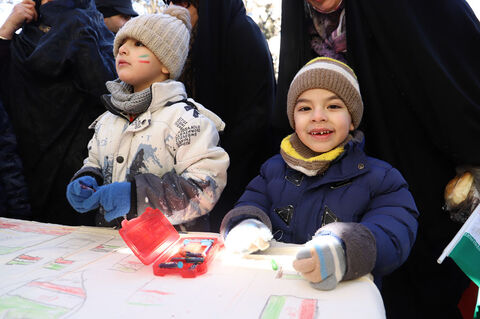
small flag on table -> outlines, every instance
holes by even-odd
[[[480,205],[478,205],[453,239],[447,246],[437,261],[438,263],[442,263],[445,257],[451,257],[463,272],[479,287],[480,285]],[[477,299],[477,303],[474,318],[480,318],[480,299]]]

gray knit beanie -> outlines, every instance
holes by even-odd
[[[120,29],[116,35],[114,42],[114,56],[117,56],[119,48],[127,38],[133,38],[143,43],[147,48],[153,52],[163,65],[169,70],[171,79],[178,79],[183,69],[188,54],[191,28],[190,16],[188,10],[180,6],[170,5],[163,12],[156,14],[145,14],[131,19]]]
[[[290,85],[287,97],[287,114],[291,127],[295,130],[294,115],[294,110],[297,99],[306,90],[319,88],[331,91],[340,97],[346,105],[351,117],[355,130],[359,126],[363,113],[363,104],[357,79],[352,69],[344,63],[337,60],[325,57],[319,57],[312,60],[299,70]]]

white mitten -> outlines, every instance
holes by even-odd
[[[269,228],[261,222],[255,219],[246,219],[231,229],[226,238],[224,243],[227,250],[237,253],[252,253],[260,250],[264,250],[268,248],[270,244],[269,243],[273,236]]]

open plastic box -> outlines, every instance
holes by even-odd
[[[136,256],[140,259],[143,264],[148,265],[154,262],[153,269],[155,275],[161,276],[169,274],[179,274],[183,277],[195,277],[207,272],[209,264],[215,255],[221,245],[218,237],[210,236],[193,236],[191,235],[181,236],[159,209],[147,208],[145,212],[140,216],[130,220],[122,220],[122,227],[119,231],[120,235]]]

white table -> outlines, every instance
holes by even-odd
[[[72,227],[0,218],[0,317],[45,318],[257,318],[385,318],[385,311],[380,293],[369,276],[342,283],[333,291],[325,292],[314,289],[291,270],[291,259],[297,246],[275,243],[264,253],[245,257],[230,255],[223,250],[218,253],[207,273],[196,278],[182,278],[178,276],[153,276],[152,265],[143,265],[126,246],[116,230],[90,227]],[[271,263],[273,258],[282,271],[273,271]]]

